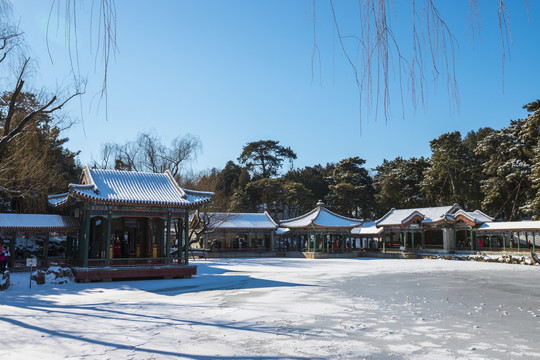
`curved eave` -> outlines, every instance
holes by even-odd
[[[423,222],[422,225],[426,226],[433,225],[437,225],[446,223],[451,224],[455,224],[456,222],[456,221],[452,219],[442,218],[443,219],[439,219],[428,222]]]
[[[68,205],[70,200],[70,193],[63,193],[61,194],[53,195],[48,197],[47,202],[49,206],[56,208],[58,207],[62,207]],[[60,199],[62,200],[55,201],[55,199]]]
[[[346,226],[326,226],[314,224],[314,227],[324,229],[352,229],[361,226],[361,224],[358,224]]]
[[[267,211],[264,211],[264,213],[272,224],[273,224],[273,226],[274,224],[276,231],[279,226],[268,213]]]
[[[402,220],[400,225],[403,226],[404,226],[410,222],[416,220],[415,218],[417,217],[422,220],[419,221],[423,221],[427,218],[421,212],[417,211],[413,211],[412,213],[408,215],[405,219]]]
[[[315,228],[318,229],[330,229],[334,230],[341,229],[352,229],[361,226],[361,224],[358,224],[346,226],[334,226],[320,225],[312,222],[311,224],[304,226],[295,227],[293,226],[286,226],[290,229],[298,230],[299,229],[307,230]]]
[[[239,227],[238,228],[232,227],[213,227],[212,230],[217,231],[221,230],[224,231],[275,231],[278,229],[276,228],[259,228]]]
[[[70,192],[70,194],[80,199],[85,201],[89,201],[101,204],[110,205],[123,206],[142,205],[160,207],[187,208],[192,208],[204,205],[205,204],[210,203],[212,199],[201,200],[194,203],[190,203],[182,204],[167,202],[160,202],[138,201],[114,200],[109,200],[97,197],[90,196],[86,194],[82,194],[77,192]]]
[[[292,228],[303,228],[307,226],[311,226],[312,223],[314,218],[311,216],[318,211],[318,208],[316,208],[311,210],[307,213],[297,217],[291,219],[283,220],[279,221],[279,226],[284,226]],[[289,224],[300,221],[305,219],[307,218],[311,218],[309,219],[310,223],[308,225],[295,227]],[[318,215],[314,217],[316,218]]]

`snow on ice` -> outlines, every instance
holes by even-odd
[[[80,284],[45,284],[28,289],[29,273],[12,273],[10,289],[0,292],[0,320],[2,331],[1,359],[266,359],[540,359],[540,345],[538,338],[540,323],[540,289],[537,285],[540,274],[540,267],[510,265],[498,263],[430,260],[354,259],[313,260],[281,258],[253,258],[249,259],[221,259],[197,261],[199,275],[190,279],[159,280]]]

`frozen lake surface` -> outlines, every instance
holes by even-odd
[[[199,275],[191,279],[136,281],[105,283],[28,286],[28,273],[12,273],[12,287],[0,293],[1,359],[320,359],[540,359],[540,267],[492,263],[434,260],[346,259],[316,260],[277,258],[252,258],[248,259],[221,259],[197,261]]]

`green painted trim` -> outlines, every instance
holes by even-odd
[[[185,265],[189,265],[189,215],[187,211],[184,217],[184,251]]]
[[[112,212],[109,208],[108,212],[107,221],[106,248],[106,266],[110,266],[111,241],[112,223]]]
[[[17,232],[18,231],[14,230],[12,232],[12,237],[10,243],[9,249],[12,259],[13,259],[14,254],[15,250],[16,236]],[[13,260],[11,260],[9,264],[9,268],[13,268]]]
[[[90,232],[91,218],[90,211],[86,210],[85,210],[85,227],[84,229],[83,238],[82,255],[83,267],[87,267],[88,266],[89,246],[89,238]]]
[[[50,234],[48,231],[46,236],[43,247],[43,261],[45,266],[48,266],[48,256],[49,238]]]
[[[169,211],[168,213],[166,225],[167,230],[166,233],[166,262],[168,266],[171,262],[170,250],[171,246],[171,214]]]

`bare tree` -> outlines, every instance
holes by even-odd
[[[50,0],[51,5],[47,27],[46,36],[47,46],[51,63],[53,60],[53,56],[50,51],[49,44],[49,38],[52,25],[51,19],[65,20],[65,27],[64,29],[72,75],[75,82],[81,82],[82,77],[81,73],[79,57],[79,44],[80,38],[78,32],[81,21],[81,14],[85,14],[88,25],[90,28],[90,52],[95,54],[95,63],[94,70],[98,68],[98,63],[101,62],[103,69],[103,77],[101,89],[100,98],[107,103],[108,70],[111,56],[115,54],[117,50],[116,33],[116,5],[115,0],[103,0],[87,2],[72,0]],[[51,16],[56,10],[56,17]],[[94,44],[93,38],[98,39]],[[0,0],[6,2],[9,0]]]
[[[113,167],[118,170],[154,172],[159,173],[169,170],[174,177],[178,177],[179,173],[188,162],[196,158],[198,152],[201,146],[200,141],[197,137],[189,134],[182,137],[177,137],[171,142],[171,146],[164,145],[158,135],[152,132],[143,132],[138,135],[136,140],[127,142],[123,144],[105,143],[102,148],[102,156],[101,163],[94,161],[94,167],[108,168]]]
[[[51,141],[61,141],[57,138],[61,129],[52,123],[53,115],[60,124],[64,118],[58,114],[67,102],[83,93],[80,88],[67,95],[63,95],[59,92],[53,95],[36,95],[24,89],[31,65],[31,59],[25,54],[24,43],[21,35],[16,26],[11,25],[9,16],[10,10],[9,4],[0,0],[0,71],[6,74],[10,73],[7,69],[16,69],[14,77],[4,76],[0,84],[4,89],[0,97],[0,192],[9,196],[29,198],[42,195],[45,188],[52,186],[54,182],[61,183],[60,178],[54,178],[54,174],[46,169],[51,167],[48,163],[47,148],[36,154],[36,146],[40,141],[31,141],[39,131],[43,135],[49,134]],[[68,121],[67,127],[71,126]]]
[[[360,94],[360,106],[364,100],[369,109],[375,109],[375,118],[380,107],[384,111],[385,120],[389,118],[390,93],[390,84],[393,77],[397,78],[401,99],[402,112],[404,113],[405,86],[409,89],[412,102],[415,109],[419,101],[424,106],[428,84],[442,77],[447,85],[449,97],[455,106],[459,107],[458,85],[455,70],[455,61],[457,40],[437,6],[435,0],[414,0],[403,5],[409,12],[404,17],[402,12],[393,16],[393,0],[367,0],[345,3],[329,0],[332,20],[337,36],[338,45],[351,69]],[[502,50],[502,70],[504,76],[504,63],[511,40],[509,18],[505,0],[497,0],[497,8]],[[412,23],[410,45],[400,42],[394,31],[393,20],[397,23],[401,17]],[[316,24],[317,20],[317,0],[312,0],[311,9],[314,27],[314,36],[312,56],[312,69],[318,57],[320,63],[320,52],[317,40]],[[469,20],[473,34],[479,30],[480,14],[478,0],[470,0]],[[351,27],[345,19],[345,15],[357,12],[358,17]]]
[[[189,239],[189,247],[193,244],[198,244],[200,249],[204,248],[204,235],[213,232],[217,228],[228,220],[232,215],[228,213],[214,213],[202,212],[197,210],[194,214],[190,222]]]
[[[6,147],[9,143],[26,129],[29,124],[39,118],[43,115],[47,115],[59,110],[70,100],[77,96],[81,95],[82,91],[78,91],[59,101],[57,95],[52,96],[51,98],[29,110],[17,124],[13,123],[14,117],[17,110],[17,105],[20,100],[23,87],[25,82],[24,78],[30,59],[26,58],[19,73],[14,90],[7,104],[7,114],[0,113],[0,122],[3,128],[0,138],[0,159],[2,159]]]

